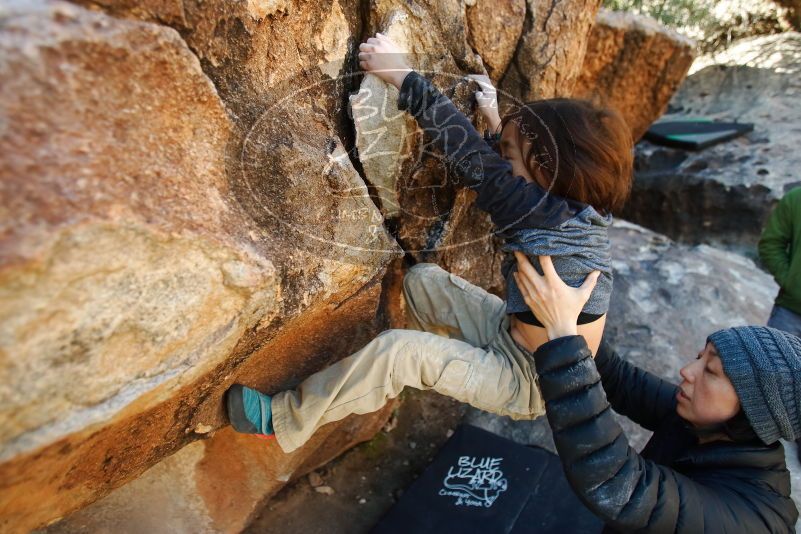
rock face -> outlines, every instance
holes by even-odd
[[[624,221],[615,221],[610,237],[612,244],[615,279],[615,289],[610,307],[610,317],[606,333],[617,350],[633,361],[662,376],[679,380],[678,370],[695,356],[703,348],[706,336],[721,328],[752,324],[765,324],[778,289],[770,276],[759,269],[752,261],[737,254],[704,245],[692,246],[681,245],[665,237]]]
[[[224,427],[222,395],[231,383],[242,382],[270,393],[293,386],[307,375],[356,350],[382,329],[403,326],[399,300],[404,247],[413,260],[437,261],[454,272],[498,292],[501,282],[488,217],[473,208],[471,193],[443,183],[443,163],[433,154],[412,158],[389,177],[359,159],[360,126],[349,113],[349,96],[358,90],[356,47],[367,35],[385,28],[405,34],[420,64],[466,113],[471,111],[472,91],[460,76],[484,69],[475,51],[487,55],[486,64],[499,80],[514,49],[517,70],[543,94],[570,94],[598,2],[529,2],[524,12],[513,2],[498,10],[505,20],[483,23],[489,6],[452,1],[427,4],[387,1],[364,3],[342,0],[321,3],[273,2],[79,0],[74,3],[36,0],[0,5],[0,153],[0,379],[0,531],[25,531],[45,525],[108,495],[107,499],[57,527],[66,530],[96,524],[94,514],[132,525],[161,505],[191,529],[237,531],[257,506],[287,482],[373,434],[388,415],[388,410],[331,424],[293,456],[255,446]],[[235,504],[214,489],[224,482],[246,490]],[[421,141],[412,133],[400,154],[420,154]],[[487,37],[499,26],[508,26],[496,51]],[[174,499],[158,497],[180,486]],[[122,486],[147,472],[134,486]]]
[[[508,104],[506,98],[520,103],[536,99],[570,95],[581,71],[589,33],[600,5],[599,0],[587,0],[568,2],[527,0],[524,27],[512,60],[500,84],[499,102],[502,112]]]
[[[137,479],[113,492],[104,498],[43,531],[47,533],[69,533],[115,531],[120,532],[240,532],[248,523],[263,501],[271,496],[289,480],[303,475],[328,462],[341,451],[370,438],[381,428],[395,404],[390,402],[381,410],[366,417],[350,416],[344,420],[321,428],[302,449],[289,454],[282,453],[275,442],[236,433],[229,427],[222,429],[211,439],[192,443],[174,455],[157,464]]]
[[[664,116],[664,120],[697,117],[728,121],[753,122],[756,128],[750,134],[696,153],[660,147],[644,142],[638,144],[635,165],[635,179],[631,200],[622,215],[626,218],[682,241],[719,244],[753,255],[764,221],[775,203],[788,189],[801,184],[797,169],[801,167],[799,116],[801,33],[789,33],[746,39],[734,45],[723,54],[699,57],[688,77],[671,102],[671,113]]]
[[[397,108],[398,89],[381,81],[377,76],[369,74],[362,79],[358,92],[352,95],[349,102],[356,135],[356,145],[365,178],[376,191],[383,216],[401,222],[401,243],[408,251],[414,238],[424,237],[430,222],[425,220],[430,211],[418,214],[414,208],[419,204],[409,199],[409,190],[421,190],[434,196],[435,209],[444,210],[454,193],[448,188],[420,182],[433,179],[441,183],[444,167],[439,159],[420,153],[424,151],[422,135],[415,135],[417,128],[414,118]],[[465,70],[476,71],[480,66],[470,51],[466,40],[463,10],[457,10],[449,3],[438,4],[432,15],[441,15],[433,18],[422,17],[395,1],[384,1],[373,4],[370,14],[371,26],[368,36],[380,31],[388,36],[403,50],[407,52],[409,62],[416,70],[448,87],[457,83]],[[430,164],[423,176],[411,174],[415,166],[424,159]],[[437,47],[442,47],[445,42],[445,54],[435,55],[429,52]],[[437,20],[447,20],[451,25],[445,28],[438,27]],[[420,241],[415,244],[420,249],[424,242]]]
[[[632,130],[633,140],[638,140],[652,123],[664,112],[670,99],[686,76],[695,56],[695,42],[661,25],[655,20],[645,16],[601,9],[590,34],[583,66],[573,91],[573,97],[590,99],[596,103],[613,108],[620,112]]]
[[[347,117],[342,112],[349,89],[350,78],[335,80],[347,61],[354,61],[353,51],[358,44],[361,20],[357,2],[345,0],[333,0],[321,3],[313,8],[291,0],[232,2],[220,0],[184,2],[173,0],[77,0],[89,8],[100,9],[115,16],[143,20],[169,26],[176,29],[199,60],[204,71],[213,82],[240,129],[246,130],[261,117],[277,97],[285,97],[287,92],[317,100],[324,109],[317,109],[322,116],[338,120],[338,136],[346,129]],[[318,84],[332,82],[324,87]]]
[[[236,379],[268,389],[284,388],[321,364],[356,349],[343,337],[321,344],[336,322],[378,332],[382,318],[376,311],[387,264],[401,251],[380,225],[378,233],[337,213],[377,211],[324,111],[314,111],[314,98],[296,99],[293,116],[276,124],[280,111],[248,126],[247,135],[178,33],[160,24],[115,18],[65,3],[34,2],[2,8],[0,75],[3,81],[0,178],[2,205],[0,317],[0,530],[25,530],[59,517],[98,498],[193,441],[223,425],[221,394]]]
[[[479,0],[471,2],[466,2],[467,8],[468,41],[472,49],[480,55],[486,68],[487,73],[496,85],[505,72],[514,54],[519,39],[522,33],[526,14],[526,0],[509,0],[497,1]]]

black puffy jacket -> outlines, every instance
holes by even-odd
[[[792,532],[799,513],[790,497],[790,479],[780,441],[768,446],[757,440],[747,442],[715,441],[699,445],[695,436],[675,411],[677,387],[623,360],[603,341],[594,360],[582,336],[566,336],[546,342],[534,354],[541,390],[546,403],[546,412],[566,477],[578,497],[596,514],[606,522],[606,531],[670,533],[742,532],[751,534]],[[655,433],[640,455],[630,446],[610,408]]]

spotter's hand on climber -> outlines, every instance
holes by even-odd
[[[512,273],[515,279],[526,303],[542,322],[550,339],[566,336],[577,335],[577,321],[582,309],[596,284],[600,271],[596,270],[590,273],[580,287],[574,288],[564,283],[556,272],[550,256],[538,256],[544,274],[540,276],[522,252],[514,251],[519,271]],[[519,272],[525,273],[521,277]]]
[[[371,37],[359,45],[359,64],[362,69],[377,76],[385,82],[399,88],[407,74],[412,71],[406,59],[406,53],[388,37],[377,32],[375,37]]]

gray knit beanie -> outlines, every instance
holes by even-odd
[[[801,338],[770,327],[758,326],[745,326],[725,329],[712,334],[706,339],[713,343],[720,355],[725,373],[732,382],[746,416],[759,438],[766,444],[772,444],[780,438],[795,440],[801,437]]]

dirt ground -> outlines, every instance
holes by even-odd
[[[404,490],[429,464],[439,449],[463,419],[467,406],[431,391],[423,391],[407,388],[401,396],[401,403],[385,428],[371,440],[355,447],[332,462],[287,486],[267,503],[259,515],[245,532],[252,533],[355,534],[367,532],[396,501]]]

